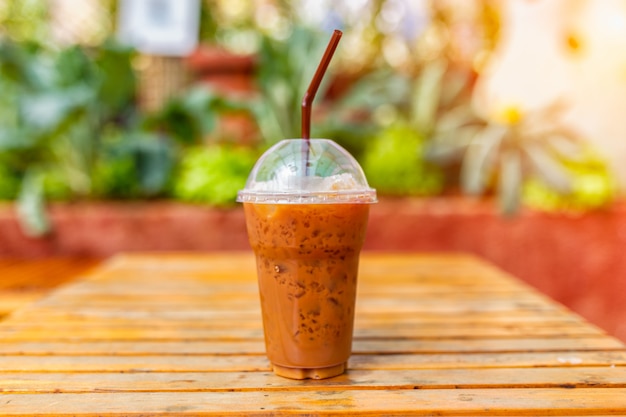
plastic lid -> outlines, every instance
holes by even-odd
[[[376,203],[376,190],[369,187],[363,171],[357,161],[342,147],[329,139],[310,139],[309,143],[303,139],[290,139],[280,141],[261,156],[250,173],[244,190],[238,192],[237,202],[314,204],[329,203]]]

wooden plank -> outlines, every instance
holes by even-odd
[[[97,259],[75,258],[47,258],[49,259],[27,260],[10,260],[5,264],[0,266],[0,291],[26,291],[33,290],[38,291],[42,289],[52,289],[74,278],[78,275],[86,273],[101,262]]]
[[[129,286],[128,282],[92,281],[83,281],[67,287],[60,289],[55,293],[55,297],[75,296],[86,297],[93,296],[104,297],[117,296],[121,297],[136,296],[152,297],[154,296],[187,294],[191,293],[196,296],[219,294],[225,294],[237,296],[246,295],[258,298],[258,285],[256,281],[252,282],[219,283],[190,281],[187,277],[178,277],[178,279],[166,281],[153,281],[148,287]],[[518,297],[543,297],[542,295],[523,288],[508,286],[478,285],[464,286],[461,291],[456,285],[398,284],[391,286],[380,283],[374,283],[364,279],[358,282],[358,295],[363,296],[373,296],[377,297],[382,295],[405,298],[420,297],[454,297],[469,298],[499,296]]]
[[[45,293],[43,292],[0,292],[0,314],[8,314],[15,310],[35,301],[41,298]]]
[[[162,271],[202,271],[209,270],[215,273],[236,270],[255,270],[255,263],[254,256],[250,251],[238,252],[230,252],[185,253],[165,252],[151,253],[147,252],[128,254],[120,254],[106,262],[106,266],[117,269],[123,268],[144,269],[150,269]],[[432,276],[433,270],[443,275],[458,274],[468,275],[468,271],[477,271],[481,273],[493,273],[494,269],[490,264],[477,257],[468,254],[456,253],[427,254],[423,253],[394,253],[368,252],[365,256],[361,256],[361,266],[366,266],[378,274],[384,275],[387,273],[411,271],[416,270]]]
[[[223,301],[225,297],[234,301],[250,301],[258,304],[259,298],[259,292],[257,286],[252,287],[248,285],[240,287],[221,288],[210,285],[203,285],[184,288],[153,288],[144,291],[130,290],[123,293],[123,289],[107,291],[100,291],[97,287],[77,291],[75,286],[68,287],[60,290],[39,305],[44,306],[53,306],[61,304],[68,307],[79,306],[86,304],[97,303],[105,306],[110,305],[134,303],[144,303],[148,304],[181,302],[204,305],[210,303]],[[393,299],[401,303],[424,303],[429,304],[455,301],[474,302],[479,300],[492,302],[512,301],[528,303],[546,303],[545,297],[534,293],[511,291],[484,291],[480,288],[476,288],[458,295],[455,291],[428,290],[423,286],[420,292],[412,286],[405,289],[399,289],[397,293],[374,288],[368,289],[369,293],[363,290],[357,291],[357,302],[372,302],[389,299]]]
[[[251,283],[257,280],[255,269],[234,268],[217,272],[208,267],[204,269],[188,269],[183,267],[174,269],[161,269],[155,266],[136,268],[125,265],[107,269],[100,269],[97,274],[92,276],[91,280],[105,280],[112,283],[148,283],[154,280],[155,273],[164,280],[175,280],[182,277],[196,283],[220,283],[224,282]],[[452,285],[456,286],[460,289],[467,287],[485,287],[504,288],[512,290],[519,290],[527,287],[518,281],[503,279],[497,274],[484,275],[477,271],[467,271],[463,274],[458,273],[449,275],[432,273],[426,274],[417,271],[391,272],[379,277],[375,271],[370,271],[367,265],[362,265],[359,270],[359,283],[363,283],[383,285],[390,282],[400,285],[424,285],[439,288]]]
[[[183,312],[161,311],[152,313],[103,310],[88,310],[70,312],[61,310],[49,311],[44,318],[35,308],[15,312],[3,326],[9,326],[39,322],[49,325],[75,324],[120,324],[135,323],[148,326],[152,325],[175,324],[190,326],[224,325],[229,326],[240,324],[245,326],[261,324],[261,317],[257,312],[199,311]],[[394,326],[403,325],[426,326],[457,325],[461,326],[486,325],[515,325],[526,324],[536,326],[554,326],[578,323],[591,326],[581,319],[562,310],[541,311],[511,311],[505,315],[486,312],[468,312],[463,315],[426,312],[422,312],[408,315],[400,313],[371,313],[363,312],[355,316],[355,326]]]
[[[56,352],[52,355],[43,354],[35,356],[16,354],[4,354],[0,356],[0,372],[65,372],[69,373],[88,372],[164,372],[269,371],[270,365],[264,354],[253,355],[246,353],[225,355],[205,353],[192,355],[164,353],[149,355],[124,355],[114,352],[97,355],[62,355]],[[423,354],[352,355],[349,361],[349,369],[372,370],[451,369],[462,368],[480,369],[493,368],[542,368],[536,371],[540,373],[547,367],[595,367],[626,366],[626,352],[622,351],[609,352],[559,351],[555,352],[473,353]]]
[[[298,381],[278,377],[270,372],[233,372],[147,373],[143,372],[119,373],[0,373],[0,392],[7,393],[142,392],[271,391],[295,391],[317,389],[331,390],[384,389],[455,389],[512,388],[626,388],[626,367],[581,367],[577,368],[549,368],[539,372],[532,368],[526,368],[421,370],[351,370],[340,376],[320,381]]]
[[[71,308],[95,304],[102,307],[116,306],[129,304],[150,306],[156,304],[167,306],[176,303],[183,303],[192,305],[205,306],[209,305],[219,307],[221,303],[231,302],[235,305],[241,302],[258,304],[259,297],[257,288],[252,291],[248,289],[238,291],[236,287],[226,291],[208,286],[203,286],[199,288],[190,288],[185,291],[163,291],[157,294],[153,291],[144,293],[139,292],[116,293],[94,293],[97,288],[90,293],[69,291],[75,287],[71,287],[64,291],[59,291],[39,304],[39,307],[51,307],[61,305],[65,308]],[[529,293],[475,293],[456,294],[452,292],[447,294],[414,294],[406,291],[401,294],[378,293],[358,294],[357,302],[362,304],[385,303],[392,300],[400,304],[423,304],[427,305],[440,304],[451,301],[470,304],[478,302],[528,304],[534,306],[540,304],[546,304],[546,300],[540,295]]]
[[[496,285],[506,284],[516,286],[524,286],[516,279],[509,276],[472,256],[462,255],[406,255],[369,253],[361,258],[360,276],[367,277],[375,281],[390,282],[440,283],[450,281],[457,283],[466,282],[474,285],[478,283],[492,283]],[[235,254],[231,253],[225,254],[214,253],[201,255],[181,254],[160,254],[156,256],[148,254],[120,255],[110,261],[99,271],[98,278],[116,281],[150,279],[150,275],[156,271],[165,278],[192,274],[196,280],[237,282],[256,279],[254,259],[250,253]]]
[[[132,324],[55,324],[55,332],[51,332],[49,323],[25,324],[8,324],[0,328],[0,339],[6,341],[42,341],[63,339],[68,335],[81,340],[131,340],[135,339],[150,340],[173,340],[182,339],[187,340],[264,338],[261,320],[244,324],[231,322],[221,323],[205,323],[201,325],[190,326],[164,323],[160,325]],[[541,337],[552,338],[599,336],[604,334],[599,329],[577,323],[548,326],[537,326],[525,324],[513,325],[486,324],[469,326],[457,325],[422,326],[418,324],[386,323],[354,328],[354,339],[373,339],[388,338],[425,339],[456,338],[463,339]]]
[[[626,388],[602,389],[581,388],[577,389],[554,388],[540,389],[531,388],[507,389],[397,390],[344,390],[316,391],[313,387],[312,391],[291,391],[273,392],[255,391],[233,392],[185,392],[46,394],[8,394],[1,396],[2,414],[9,416],[36,414],[46,416],[64,414],[88,416],[103,416],[137,414],[216,415],[271,415],[288,409],[290,415],[331,415],[356,413],[418,415],[527,415],[616,414],[624,415],[626,408]]]
[[[454,302],[444,303],[439,300],[412,300],[405,302],[398,300],[395,304],[392,298],[378,300],[370,299],[358,300],[356,306],[356,314],[386,314],[390,313],[413,314],[425,313],[458,314],[485,312],[500,314],[507,314],[514,311],[553,311],[555,307],[541,302],[510,300],[458,300]],[[75,313],[92,314],[97,311],[123,310],[126,314],[175,311],[176,313],[191,312],[198,314],[202,312],[233,311],[240,313],[250,312],[260,314],[260,307],[258,301],[248,300],[229,300],[225,299],[217,302],[195,303],[191,301],[187,303],[179,300],[159,303],[148,301],[124,304],[112,303],[76,303],[67,305],[60,303],[56,305],[48,300],[37,305],[37,312],[44,317],[49,313],[60,309],[59,306]]]
[[[192,277],[184,275],[173,277],[167,281],[155,280],[153,272],[146,280],[124,280],[112,282],[108,280],[100,280],[96,281],[86,280],[71,286],[61,288],[56,292],[55,297],[73,297],[77,300],[92,297],[100,299],[119,297],[119,301],[136,297],[150,298],[170,295],[174,296],[207,297],[214,297],[220,294],[242,297],[248,296],[252,299],[258,299],[258,285],[256,281],[238,282],[230,283],[226,281],[214,282],[194,281]],[[390,286],[369,281],[364,278],[357,283],[357,293],[359,297],[397,297],[401,299],[447,299],[454,298],[465,299],[488,298],[504,298],[509,299],[517,297],[524,299],[541,300],[548,303],[552,302],[542,294],[519,287],[489,284],[460,286],[455,283],[437,284],[409,283]]]
[[[8,317],[10,313],[41,298],[54,288],[74,278],[80,273],[84,273],[94,267],[99,261],[90,259],[53,258],[33,261],[9,259],[0,261],[0,320]]]
[[[57,354],[85,355],[116,354],[147,355],[168,354],[265,354],[265,346],[262,338],[254,339],[179,340],[152,340],[139,338],[123,340],[112,338],[100,341],[83,340],[79,337],[67,336],[62,340],[51,341],[15,342],[7,341],[0,344],[0,354],[21,354],[38,355],[53,352]],[[411,353],[418,354],[431,353],[544,352],[574,350],[585,351],[615,350],[619,351],[625,349],[621,343],[613,339],[604,337],[548,338],[540,338],[492,339],[380,339],[358,339],[353,342],[353,353],[364,354],[390,354]]]

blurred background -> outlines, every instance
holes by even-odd
[[[123,250],[227,250],[247,248],[243,218],[235,199],[257,157],[279,139],[300,137],[300,101],[334,28],[345,32],[313,108],[312,137],[333,138],[357,158],[382,200],[373,208],[367,250],[452,250],[476,253],[534,285],[619,337],[626,338],[626,260],[626,213],[621,199],[626,181],[626,128],[622,113],[626,107],[626,0],[177,0],[0,0],[0,201],[0,256],[107,256]]]
[[[0,115],[1,199],[22,201],[26,229],[34,234],[46,232],[42,200],[168,198],[219,205],[232,203],[258,153],[279,139],[300,136],[300,100],[333,28],[346,32],[315,107],[313,136],[333,138],[353,153],[363,166],[373,186],[383,195],[437,195],[450,192],[497,195],[503,213],[514,213],[521,205],[543,210],[586,210],[608,205],[626,176],[621,160],[626,154],[619,113],[626,88],[626,53],[620,54],[619,40],[626,38],[626,6],[620,1],[445,1],[374,0],[370,1],[183,1],[180,5],[164,0],[116,1],[0,1],[2,106]]]

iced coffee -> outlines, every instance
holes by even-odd
[[[270,150],[260,159],[239,199],[244,205],[249,240],[256,257],[266,347],[266,351],[276,374],[295,379],[331,377],[343,373],[351,351],[359,256],[365,237],[370,204],[376,201],[375,191],[368,187],[364,176],[358,164],[347,152],[331,141],[313,138],[304,156],[301,140],[283,141]]]

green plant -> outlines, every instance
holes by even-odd
[[[309,84],[328,40],[320,33],[301,26],[295,26],[288,41],[277,40],[269,36],[262,36],[258,53],[258,62],[256,76],[256,81],[261,94],[261,99],[250,101],[250,109],[255,117],[263,137],[268,144],[287,138],[297,138],[301,136],[301,100]],[[318,97],[323,95],[324,85],[318,93]]]
[[[380,124],[375,114],[402,103],[411,84],[410,77],[384,67],[360,77],[348,87],[346,92],[332,101],[325,103],[325,110],[319,121],[312,126],[313,136],[333,139],[347,149],[357,160],[361,160],[381,130]]]
[[[291,35],[285,40],[272,38],[268,35],[262,35],[258,55],[258,70],[254,78],[260,93],[258,97],[240,103],[238,110],[246,109],[252,114],[258,126],[264,145],[268,146],[284,138],[296,138],[301,136],[301,102],[330,36],[298,24],[294,24]],[[311,137],[331,138],[342,145],[356,157],[360,158],[366,147],[369,140],[375,136],[379,128],[372,115],[379,107],[399,102],[406,93],[409,77],[398,74],[388,68],[382,68],[362,76],[350,84],[342,95],[326,101],[324,96],[333,77],[332,66],[324,79],[313,106],[313,119],[311,125]]]
[[[236,147],[215,144],[211,146],[190,148],[185,151],[182,157],[178,173],[173,186],[173,193],[176,198],[186,202],[203,203],[221,206],[233,204],[238,190],[244,187],[247,177],[257,158],[256,154],[249,148]]]
[[[534,209],[551,212],[559,211],[576,212],[583,212],[606,207],[614,200],[617,188],[613,177],[609,171],[606,162],[596,154],[585,148],[583,153],[579,159],[562,161],[564,167],[571,179],[571,192],[567,194],[560,194],[537,178],[530,178],[524,182],[522,190],[522,200],[523,204]]]
[[[173,162],[173,153],[170,142],[161,136],[140,133],[138,122],[139,116],[134,105],[135,78],[131,63],[132,51],[111,42],[89,51],[79,47],[72,47],[56,51],[48,50],[34,44],[18,44],[6,39],[0,42],[0,86],[5,94],[0,96],[0,158],[5,170],[23,179],[17,198],[24,228],[28,234],[39,235],[49,231],[44,208],[45,198],[93,197],[125,186],[130,180],[108,175],[108,180],[101,180],[101,167],[105,161],[116,165],[115,158],[132,161],[133,167],[130,178],[137,178],[137,188],[129,187],[128,197],[157,196],[165,191]],[[118,178],[121,182],[116,186],[111,184],[112,178]],[[94,178],[100,188],[94,190]],[[116,137],[109,141],[108,136]]]
[[[166,195],[169,189],[176,158],[175,151],[170,139],[166,136],[153,133],[130,130],[123,132],[115,132],[104,135],[97,161],[92,174],[93,188],[92,196],[103,198],[126,199],[151,198]]]
[[[42,0],[18,1],[3,1],[0,16],[0,35],[8,36],[19,42],[30,41],[34,41],[45,42],[50,40],[50,32],[48,23],[49,17],[49,2]]]
[[[143,115],[140,122],[141,130],[155,132],[169,137],[182,146],[193,146],[205,141],[207,135],[216,130],[219,124],[219,116],[231,113],[244,113],[249,112],[250,108],[246,102],[228,98],[216,93],[206,87],[195,87],[189,91],[172,98],[166,103],[162,109],[151,114]]]
[[[559,114],[562,109],[560,102],[546,108],[523,115],[518,108],[506,108],[499,117],[480,121],[468,119],[452,124],[450,129],[435,136],[430,156],[441,161],[462,156],[461,184],[465,192],[476,195],[492,190],[497,190],[502,211],[506,214],[513,214],[520,206],[524,181],[529,178],[533,179],[530,184],[540,182],[565,198],[571,198],[573,190],[571,172],[566,168],[568,164],[575,164],[583,158],[584,143],[576,134],[559,123]]]
[[[414,129],[407,125],[395,124],[380,133],[366,149],[363,159],[363,168],[369,180],[370,185],[377,189],[381,194],[394,195],[431,195],[440,193],[443,189],[445,179],[441,169],[424,160],[424,152],[425,139]]]
[[[8,166],[0,161],[0,201],[10,200],[14,200],[17,196],[19,191],[20,183],[20,179],[18,175],[14,172],[10,170]]]
[[[450,67],[444,60],[438,60],[423,62],[419,72],[415,77],[394,75],[400,93],[380,105],[388,108],[389,113],[386,117],[386,125],[367,146],[363,160],[364,168],[371,183],[383,194],[433,195],[443,192],[446,181],[444,171],[429,159],[431,150],[430,145],[431,138],[453,122],[473,117],[468,99],[473,77],[470,72]]]

